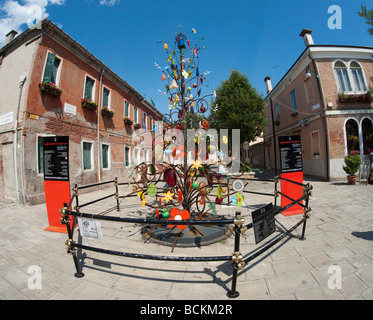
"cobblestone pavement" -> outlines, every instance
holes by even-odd
[[[48,224],[46,205],[27,206],[1,201],[0,208],[0,299],[8,300],[17,299],[48,299],[149,300],[153,299],[170,300],[230,300],[225,294],[231,289],[232,269],[231,262],[177,262],[135,259],[82,250],[78,250],[79,263],[85,276],[76,279],[72,256],[66,252],[67,234],[44,231]],[[345,182],[323,182],[305,180],[313,186],[313,195],[310,200],[311,218],[307,221],[306,240],[300,241],[301,227],[244,267],[238,274],[237,290],[240,294],[237,300],[265,299],[272,300],[299,300],[314,299],[347,300],[352,299],[373,300],[373,186],[360,183],[352,187]],[[101,221],[103,239],[81,238],[76,231],[74,239],[88,245],[126,252],[168,256],[230,256],[235,248],[233,236],[212,245],[189,248],[176,247],[172,254],[170,247],[143,241],[140,225]],[[86,207],[82,212],[124,216],[143,217],[146,211],[140,209],[140,200],[135,198],[121,202],[120,212],[108,210],[115,205],[115,200],[111,198]],[[285,217],[280,214],[276,218],[276,233],[262,243],[255,245],[253,230],[249,229],[241,240],[240,250],[244,258],[257,251],[272,239],[299,221],[301,216]],[[245,198],[246,208],[241,208],[245,223],[251,221],[251,211],[272,201],[273,197],[247,194]],[[248,190],[273,193],[275,185],[271,182],[251,181]],[[80,194],[79,199],[81,205],[93,199],[112,193],[110,188]],[[233,217],[236,209],[223,206],[219,211],[227,217]],[[120,194],[127,192],[124,186],[120,188]]]

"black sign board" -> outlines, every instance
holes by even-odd
[[[270,235],[275,232],[275,222],[273,208],[273,204],[271,203],[267,205],[252,212],[252,220],[254,232],[255,240],[256,244],[262,241]]]
[[[69,136],[57,136],[55,137],[44,137],[43,145],[44,149],[43,153],[44,159],[44,180],[59,181],[69,181]]]
[[[281,163],[281,171],[282,173],[303,171],[302,149],[300,136],[280,136],[279,139],[279,143]]]

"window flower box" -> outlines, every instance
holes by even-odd
[[[141,128],[141,124],[137,123],[134,125],[135,130],[136,129],[140,129]]]
[[[114,116],[114,111],[110,110],[107,106],[105,106],[101,109],[101,113],[103,116],[112,117]]]
[[[94,102],[88,99],[82,99],[81,102],[82,107],[85,108],[95,111],[94,110],[98,109],[97,108],[97,104]]]
[[[55,83],[42,81],[42,82],[39,83],[39,89],[41,93],[47,93],[57,97],[60,97],[62,93],[62,91]]]
[[[370,103],[372,100],[371,93],[372,92],[368,91],[365,93],[357,93],[351,94],[344,92],[339,92],[338,95],[339,101],[342,103],[351,103],[360,102],[364,103],[366,102]]]
[[[132,125],[133,124],[133,120],[132,119],[128,117],[124,117],[124,123],[127,125]]]

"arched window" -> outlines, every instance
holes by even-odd
[[[359,142],[359,131],[358,124],[355,120],[351,119],[349,119],[346,124],[346,128],[347,146],[347,150],[348,154],[352,153],[354,151],[360,151]]]
[[[358,62],[354,61],[353,60],[350,64],[350,68],[354,84],[355,90],[358,91],[367,91],[367,89],[365,81],[363,74],[363,71],[361,66]]]
[[[373,127],[372,122],[371,120],[366,118],[367,119],[364,119],[362,123],[363,142],[363,146],[364,154],[366,155],[370,155],[368,154],[373,153]]]
[[[334,70],[336,75],[337,81],[338,91],[352,91],[351,84],[349,77],[348,71],[347,67],[344,62],[340,61],[336,61],[334,65]]]

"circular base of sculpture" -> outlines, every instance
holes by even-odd
[[[211,244],[222,241],[229,237],[233,233],[224,225],[214,225],[212,226],[188,226],[182,231],[177,228],[172,228],[174,229],[159,226],[155,227],[147,226],[142,229],[142,233],[144,238],[152,242],[167,246],[182,247],[197,247]]]

